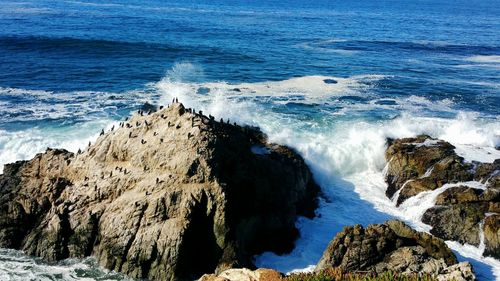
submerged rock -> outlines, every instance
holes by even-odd
[[[404,274],[428,274],[436,276],[442,280],[448,280],[445,276],[452,276],[457,280],[475,280],[471,265],[467,263],[457,263],[456,257],[441,239],[425,233],[416,231],[399,221],[392,220],[381,224],[375,224],[369,225],[365,228],[359,225],[345,227],[342,231],[335,236],[328,246],[316,267],[316,272],[330,268],[339,268],[344,271],[351,272],[361,271],[371,272],[379,274],[388,271],[392,271]]]
[[[453,146],[445,141],[434,139],[428,136],[419,136],[414,138],[399,139],[391,142],[386,152],[386,158],[388,162],[386,178],[388,185],[386,193],[389,198],[396,200],[398,205],[407,199],[420,193],[426,191],[434,190],[446,184],[456,184],[445,186],[436,199],[435,206],[427,210],[422,217],[422,221],[432,226],[431,233],[446,240],[452,240],[477,246],[481,244],[482,235],[484,235],[485,248],[484,255],[500,258],[500,247],[499,242],[500,230],[497,226],[500,208],[500,158],[491,163],[467,162],[455,153]],[[476,188],[459,183],[468,181],[476,181],[478,186]]]
[[[94,255],[102,266],[134,277],[158,280],[180,280],[197,278],[206,273],[219,272],[232,267],[253,267],[252,256],[265,251],[285,252],[291,250],[298,232],[294,225],[297,215],[313,216],[319,189],[303,159],[290,148],[267,143],[263,134],[256,129],[220,123],[186,108],[181,104],[175,103],[149,115],[136,115],[113,130],[101,136],[83,152],[75,154],[62,150],[49,149],[30,160],[6,165],[0,180],[0,247],[16,248],[49,261]],[[267,154],[252,154],[252,146],[266,147]]]

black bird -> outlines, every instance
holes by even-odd
[[[178,98],[175,98],[175,102],[178,103]]]
[[[100,134],[100,136],[104,135],[104,130],[103,128]]]
[[[140,126],[140,122],[138,121],[136,121],[136,125],[137,127]]]
[[[175,98],[173,98],[172,103],[175,103]]]
[[[113,131],[115,126],[113,125],[111,129],[111,131]]]
[[[91,142],[89,140],[88,146],[90,147],[91,146]]]
[[[221,118],[220,121],[220,123],[224,123],[223,118]]]
[[[154,136],[157,136],[159,134],[156,132],[154,132]]]
[[[78,150],[77,154],[81,154],[81,149],[78,149]]]
[[[84,181],[88,181],[90,179],[86,176],[85,175]]]
[[[160,106],[159,109],[161,110],[165,107],[162,106]]]
[[[129,138],[131,138],[132,134],[132,132],[129,132]]]
[[[203,111],[201,109],[199,112],[200,115],[203,115]]]
[[[146,119],[145,121],[144,121],[146,126],[149,126],[150,124],[149,125]]]
[[[159,182],[159,178],[156,178],[156,184],[160,183]]]
[[[128,121],[128,118],[130,117],[126,117],[125,120],[126,121]]]
[[[143,139],[141,139],[141,144],[145,144],[147,142]]]
[[[230,124],[230,119],[227,119],[227,124]]]
[[[163,143],[163,138],[161,138],[160,141],[160,143]]]
[[[114,176],[113,175],[112,170],[110,173],[110,177]]]

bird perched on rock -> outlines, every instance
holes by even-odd
[[[104,129],[102,129],[100,135],[100,136],[104,135]]]

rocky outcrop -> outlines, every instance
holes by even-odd
[[[228,124],[185,108],[182,104],[176,103],[154,112],[136,114],[101,136],[84,151],[75,154],[62,150],[49,149],[29,161],[22,161],[7,165],[0,177],[0,247],[16,248],[49,261],[94,255],[102,266],[134,277],[158,280],[180,280],[197,278],[204,273],[220,272],[235,266],[253,267],[251,256],[264,251],[285,252],[291,250],[298,232],[294,225],[297,215],[313,216],[319,189],[302,158],[292,150],[283,146],[267,143],[265,136],[257,129]]]
[[[253,271],[245,268],[241,268],[237,269],[229,269],[222,272],[218,274],[206,274],[201,277],[198,281],[278,281],[283,280],[283,275],[275,270],[268,269],[264,269],[260,268]]]
[[[386,175],[386,180],[388,184],[386,195],[390,198],[397,196],[397,205],[401,204],[405,200],[421,192],[436,189],[447,183],[466,181],[472,180],[475,176],[470,172],[473,167],[472,164],[464,163],[463,158],[459,157],[454,151],[455,147],[445,141],[433,139],[428,136],[423,135],[415,138],[407,138],[390,141],[390,144],[386,151],[386,159],[388,163]]]
[[[413,230],[402,222],[393,220],[380,224],[369,225],[365,229],[360,225],[345,227],[329,244],[316,267],[316,271],[324,270],[330,268],[339,268],[344,271],[351,272],[361,271],[366,272],[380,273],[392,271],[404,274],[427,274],[436,276],[441,279],[451,275],[457,280],[475,280],[471,265],[467,263],[458,264],[455,256],[442,240],[426,233],[418,232]]]
[[[443,187],[435,202],[436,206],[427,210],[422,217],[422,221],[432,226],[431,233],[446,240],[452,240],[477,246],[481,244],[482,237],[484,233],[485,255],[500,258],[499,240],[500,234],[498,226],[500,206],[500,158],[491,163],[466,162],[456,154],[452,145],[444,141],[433,139],[428,136],[419,136],[415,138],[399,139],[391,142],[386,152],[387,166],[386,180],[388,184],[387,196],[400,204],[407,199],[424,191],[428,191]],[[478,188],[457,183],[476,180]]]

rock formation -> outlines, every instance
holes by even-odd
[[[204,273],[220,272],[231,267],[253,267],[251,256],[266,251],[285,252],[291,250],[298,232],[294,225],[297,215],[313,216],[319,189],[302,158],[292,150],[283,146],[267,143],[265,136],[257,129],[220,123],[186,108],[178,102],[157,111],[136,114],[113,130],[101,136],[83,152],[75,154],[63,150],[51,149],[37,155],[31,160],[6,165],[0,180],[0,247],[16,248],[49,261],[94,255],[102,266],[135,277],[156,280],[181,280],[198,278]]]
[[[380,224],[369,225],[365,228],[359,225],[345,227],[329,244],[316,267],[316,271],[332,268],[337,268],[349,272],[364,271],[378,273],[393,271],[405,274],[427,274],[437,276],[443,280],[474,280],[475,278],[470,263],[458,263],[455,256],[442,240],[431,235],[413,230],[402,222],[393,220]]]
[[[268,269],[262,269],[260,268],[253,271],[245,268],[241,268],[237,269],[229,269],[222,272],[218,274],[206,274],[201,277],[198,281],[279,281],[283,279],[282,274],[274,270]]]
[[[400,204],[409,198],[423,192],[437,189],[444,185],[469,181],[476,181],[485,188],[476,188],[458,184],[445,186],[436,199],[436,206],[426,211],[421,221],[432,226],[431,233],[446,240],[453,240],[478,246],[481,244],[481,232],[484,232],[485,255],[500,258],[500,158],[492,163],[467,162],[455,153],[454,146],[444,141],[433,139],[428,136],[419,136],[415,138],[399,139],[391,142],[386,152],[386,158],[388,162],[386,179],[388,183],[387,196]]]

